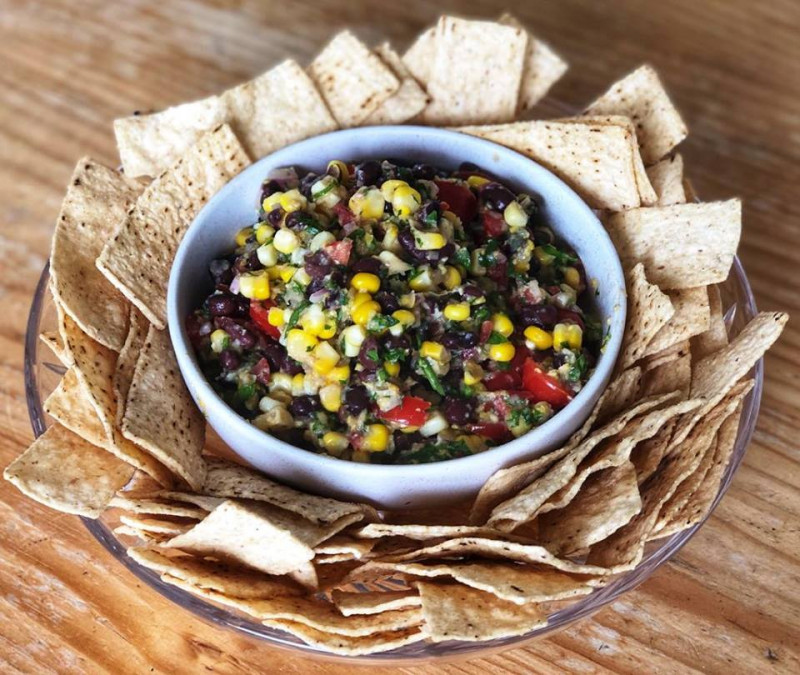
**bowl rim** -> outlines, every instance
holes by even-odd
[[[202,401],[200,407],[207,419],[206,408],[212,404],[225,421],[244,441],[255,444],[269,444],[292,456],[292,461],[313,464],[321,470],[348,470],[353,480],[384,477],[389,470],[394,478],[413,480],[443,467],[467,470],[483,463],[487,453],[492,453],[501,466],[508,466],[542,455],[529,448],[567,422],[570,406],[574,412],[586,401],[598,399],[610,380],[620,350],[627,318],[626,286],[622,264],[613,242],[595,213],[577,193],[558,176],[533,160],[509,148],[475,136],[441,128],[409,125],[388,125],[343,129],[312,137],[284,147],[252,163],[219,190],[204,206],[191,223],[177,250],[170,273],[167,296],[168,329],[182,375],[185,380],[191,379],[197,389],[191,393]],[[571,402],[542,425],[513,440],[473,455],[423,464],[376,464],[355,462],[312,452],[286,442],[259,429],[235,412],[217,393],[202,373],[186,333],[183,318],[178,312],[177,291],[180,269],[196,236],[202,219],[235,191],[236,186],[256,172],[266,173],[262,166],[280,157],[279,166],[292,166],[291,155],[308,146],[324,147],[331,138],[352,137],[353,141],[376,132],[417,142],[421,139],[447,138],[476,147],[486,156],[499,155],[527,164],[532,173],[553,181],[596,228],[594,235],[599,246],[607,249],[606,263],[613,268],[614,285],[621,289],[621,306],[607,319],[610,335],[593,375]],[[589,407],[577,429],[591,412]]]

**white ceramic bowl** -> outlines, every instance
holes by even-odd
[[[559,446],[584,422],[609,379],[621,344],[626,314],[625,282],[619,259],[608,235],[592,211],[567,185],[543,167],[516,152],[481,139],[436,128],[406,126],[356,128],[315,137],[282,149],[250,166],[221,190],[202,210],[185,235],[175,258],[168,289],[168,325],[179,365],[190,392],[212,427],[239,457],[267,474],[302,489],[324,495],[370,502],[381,508],[400,509],[428,507],[473,496],[496,470],[533,458]],[[597,281],[596,309],[611,333],[592,377],[576,397],[548,422],[515,440],[477,455],[435,463],[416,465],[374,465],[340,460],[298,448],[266,434],[236,414],[215,392],[201,372],[184,327],[184,319],[213,290],[207,268],[210,260],[230,253],[236,232],[257,220],[261,183],[272,169],[294,165],[321,173],[330,159],[356,162],[367,159],[400,158],[455,170],[462,161],[474,162],[516,189],[539,195],[546,221],[581,257],[589,279]]]

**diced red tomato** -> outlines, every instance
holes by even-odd
[[[510,440],[512,435],[506,424],[499,422],[481,422],[467,425],[467,430],[471,433],[478,435],[491,440],[498,441]]]
[[[487,210],[482,213],[482,222],[484,230],[488,238],[495,238],[500,236],[507,231],[507,225],[502,215],[493,211]]]
[[[489,320],[485,320],[481,325],[479,339],[480,344],[485,344],[492,332],[493,328],[493,322]]]
[[[427,417],[426,412],[430,407],[431,403],[419,397],[411,396],[405,396],[401,404],[387,411],[378,412],[378,417],[387,421],[406,427],[421,427],[425,422]]]
[[[344,239],[327,245],[323,248],[327,254],[335,263],[346,266],[349,260],[353,244],[352,239]]]
[[[261,358],[251,369],[252,374],[255,375],[257,381],[265,386],[269,386],[271,372],[269,363],[266,358]]]
[[[470,189],[449,181],[436,180],[435,183],[439,189],[438,198],[439,200],[447,203],[449,210],[456,214],[461,220],[465,224],[477,215],[478,204],[477,199]]]
[[[333,208],[334,213],[337,215],[339,222],[343,227],[351,223],[355,220],[355,216],[346,205],[339,201]]]
[[[519,371],[510,370],[504,371],[496,371],[489,374],[483,379],[483,383],[489,391],[497,391],[515,389],[521,387],[521,379]]]
[[[258,329],[270,337],[276,340],[280,339],[280,330],[276,327],[270,324],[268,320],[269,308],[276,305],[272,300],[257,301],[251,299],[249,310],[250,317]]]
[[[548,402],[555,408],[561,408],[567,405],[572,399],[572,395],[559,381],[545,373],[541,366],[531,358],[527,358],[523,366],[522,381],[524,389],[533,394],[536,400]]]

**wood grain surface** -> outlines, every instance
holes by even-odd
[[[741,195],[745,201],[745,228],[741,253],[761,309],[788,309],[795,318],[766,360],[767,378],[758,430],[731,490],[708,523],[679,555],[641,586],[595,616],[548,639],[483,659],[400,668],[407,673],[686,673],[800,673],[800,356],[800,4],[795,0],[678,0],[666,2],[563,0],[433,2],[205,0],[51,1],[0,0],[0,445],[0,464],[5,466],[32,441],[23,383],[23,339],[31,295],[47,256],[56,213],[74,162],[86,153],[112,165],[117,161],[110,121],[137,109],[155,109],[210,94],[256,74],[289,54],[306,63],[333,33],[348,25],[369,42],[389,39],[402,48],[442,11],[491,18],[508,8],[570,61],[572,68],[553,94],[578,109],[618,77],[646,60],[657,67],[689,123],[691,135],[682,148],[689,176],[706,199]],[[0,493],[0,673],[347,673],[351,664],[313,661],[208,626],[173,606],[126,571],[90,536],[78,519],[49,512],[2,483]]]

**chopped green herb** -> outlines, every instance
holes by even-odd
[[[499,344],[503,343],[508,342],[507,338],[501,334],[495,331],[492,331],[489,336],[487,340],[488,344]]]
[[[420,357],[418,362],[420,370],[431,386],[434,391],[443,396],[446,394],[443,386],[433,368],[432,364],[428,358],[424,357]]]
[[[562,251],[551,244],[546,244],[542,246],[544,252],[553,257],[558,265],[563,266],[569,266],[578,262],[578,258],[569,253]]]
[[[295,308],[290,316],[289,320],[286,325],[285,332],[287,332],[295,326],[299,320],[303,312],[310,304],[310,301],[304,300]]]
[[[471,264],[471,256],[469,250],[466,248],[459,248],[455,255],[453,259],[457,264],[465,268],[469,268]]]

